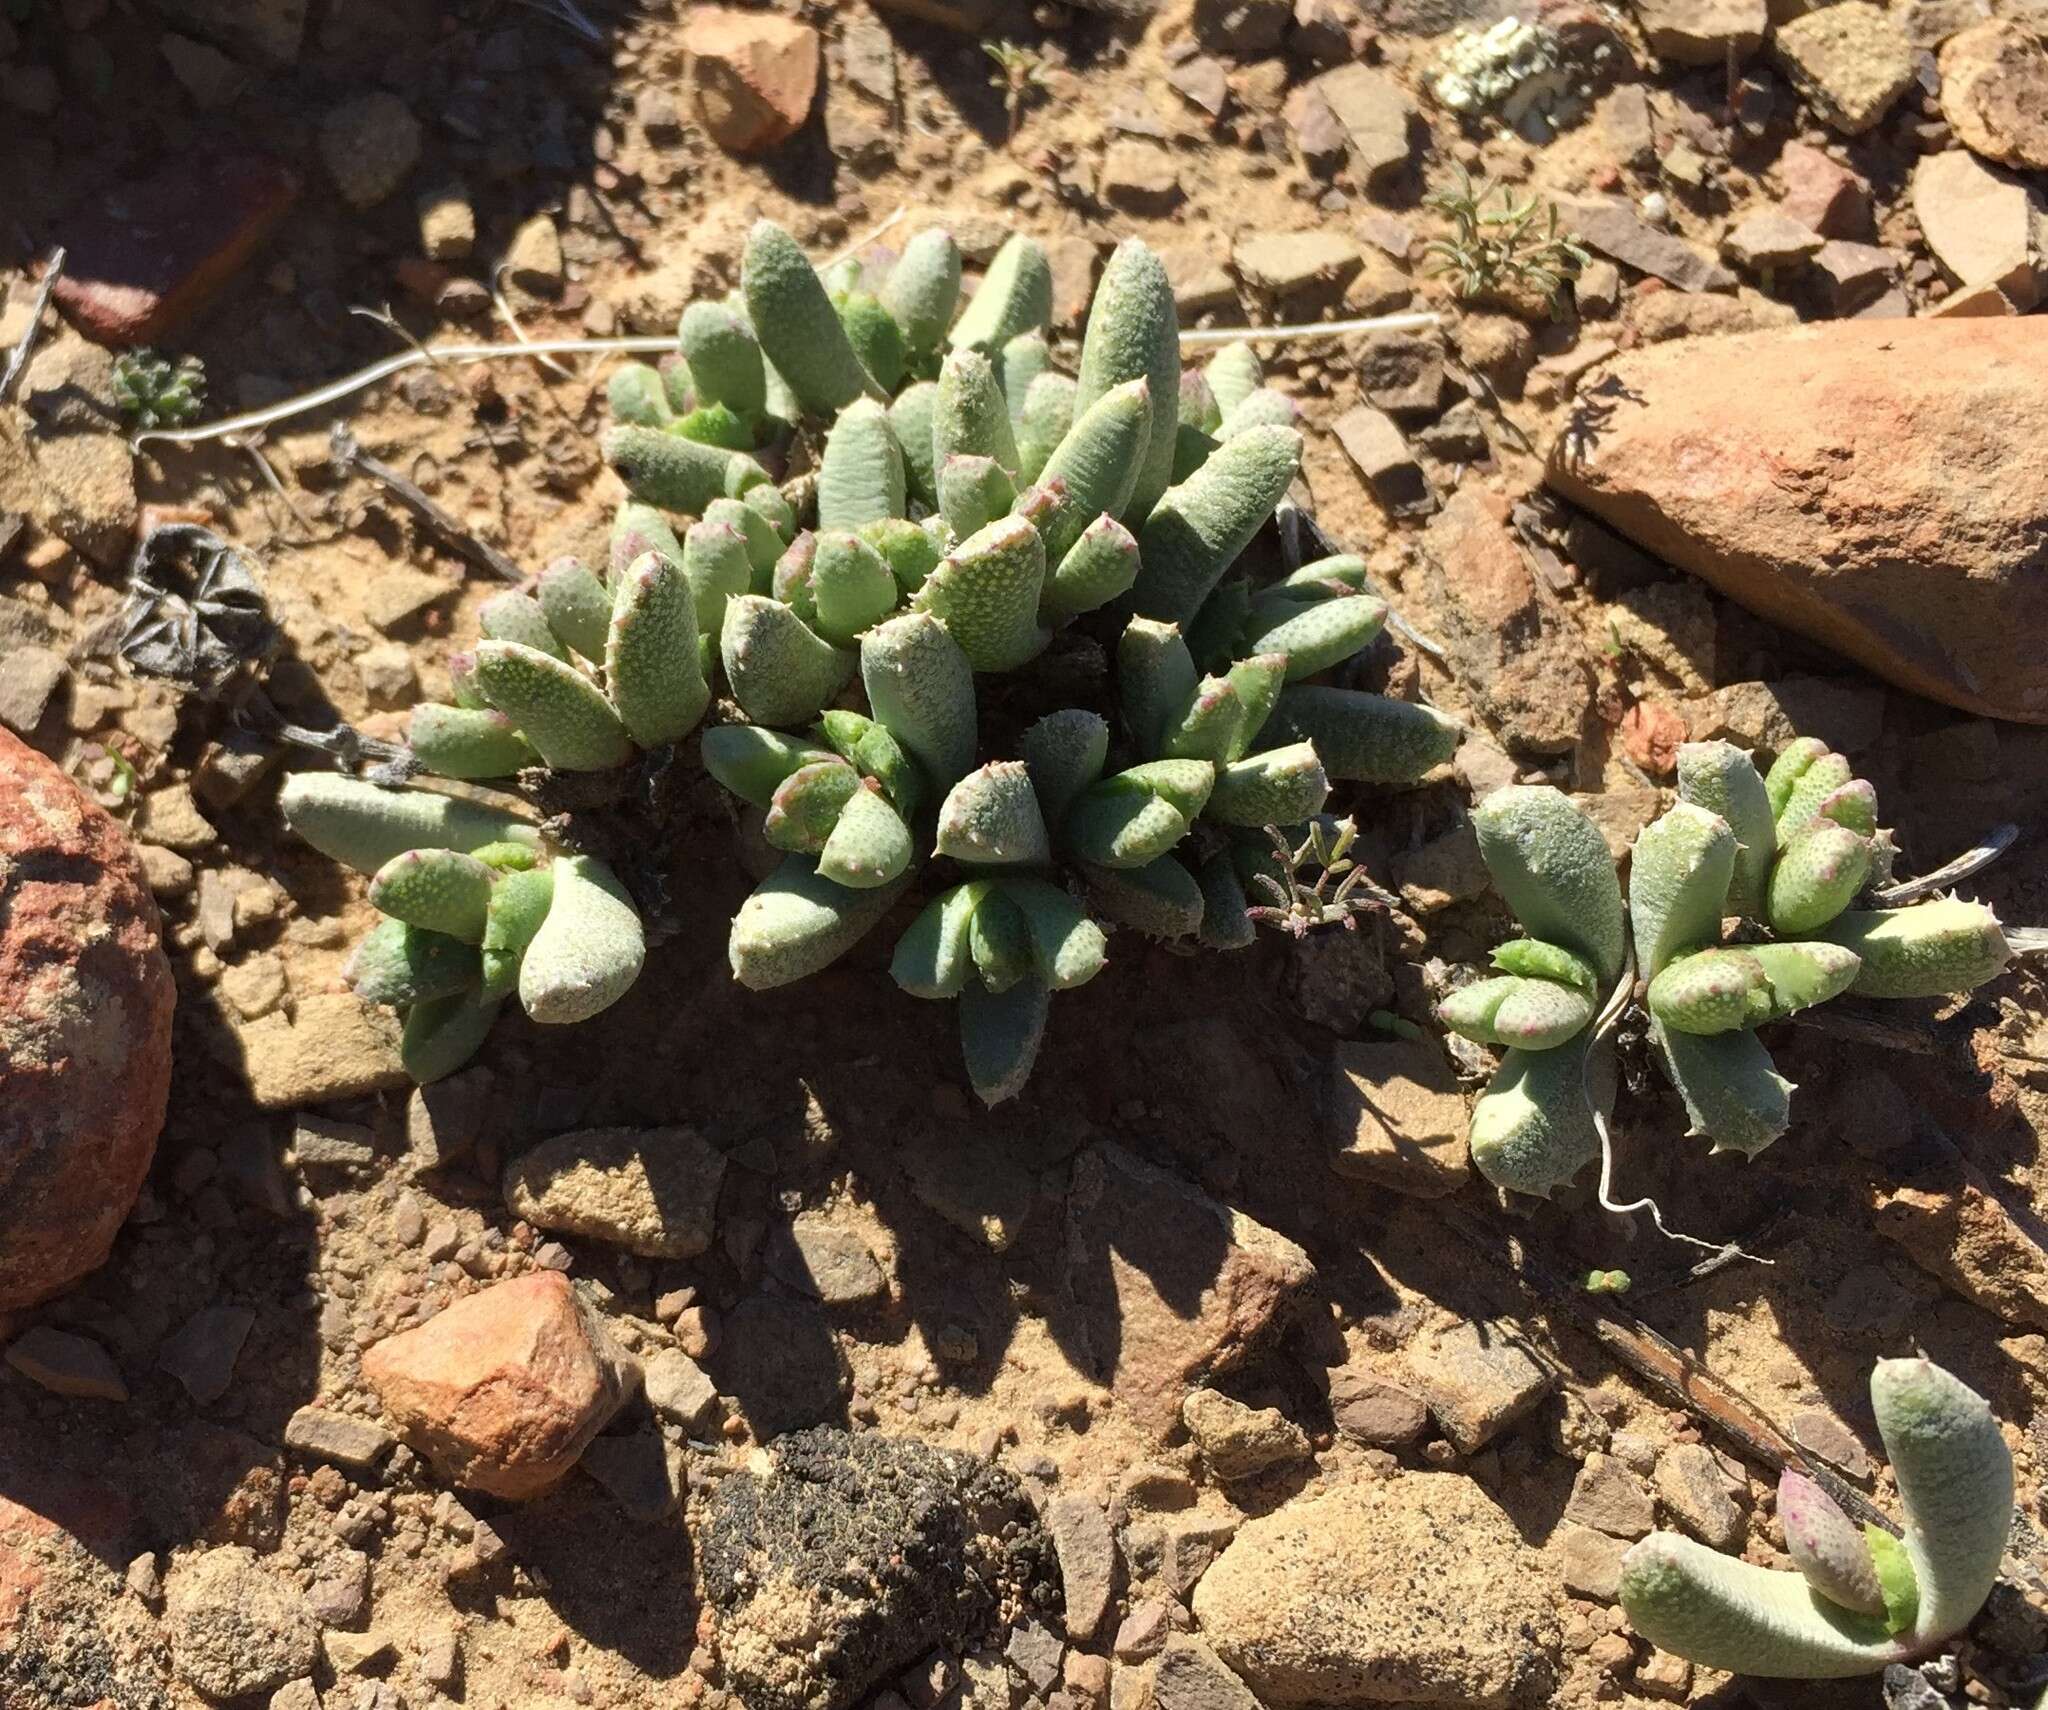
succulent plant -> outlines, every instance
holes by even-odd
[[[1325,680],[1375,639],[1388,613],[1349,556],[1255,578],[1245,553],[1298,474],[1301,437],[1247,348],[1183,375],[1171,282],[1148,246],[1127,241],[1106,265],[1071,378],[1051,366],[1051,267],[1034,239],[1006,242],[963,307],[959,250],[944,230],[919,233],[885,271],[846,261],[819,273],[786,232],[764,220],[746,240],[739,294],[684,311],[675,356],[615,373],[602,452],[627,489],[603,568],[566,560],[481,610],[482,640],[453,662],[454,701],[413,711],[411,751],[426,772],[519,789],[544,816],[480,835],[473,806],[321,776],[291,781],[285,811],[311,842],[372,874],[381,955],[432,975],[371,988],[422,1013],[421,1064],[450,1065],[511,991],[543,1023],[594,1013],[627,987],[645,949],[631,899],[651,907],[636,851],[663,838],[607,835],[605,820],[659,795],[674,765],[699,758],[775,863],[734,917],[727,955],[742,985],[768,990],[819,972],[883,921],[914,884],[923,902],[896,944],[890,971],[909,994],[957,1000],[969,1078],[990,1104],[1022,1087],[1043,1037],[1050,997],[1101,971],[1111,925],[1222,948],[1252,941],[1245,884],[1278,872],[1268,826],[1302,837],[1338,781],[1409,784],[1449,757],[1460,733],[1442,714]],[[676,746],[716,705],[700,742]]]
[[[1811,1679],[1859,1675],[1926,1655],[1972,1620],[1995,1584],[2012,1520],[2014,1466],[1997,1422],[1983,1398],[1926,1358],[1881,1360],[1870,1377],[1871,1401],[1905,1512],[1903,1539],[1874,1524],[1859,1528],[1814,1480],[1788,1468],[1779,1485],[1778,1510],[1796,1572],[1769,1570],[1718,1553],[1687,1538],[1659,1531],[1635,1545],[1622,1560],[1621,1603],[1638,1632],[1658,1646],[1707,1666],[1753,1676]]]
[[[1545,1197],[1596,1157],[1611,1087],[1603,1062],[1588,1063],[1596,1015],[1630,994],[1615,988],[1626,969],[1645,1012],[1652,1051],[1685,1104],[1692,1131],[1720,1150],[1755,1155],[1789,1128],[1791,1083],[1778,1074],[1755,1029],[1844,993],[1893,998],[1960,994],[1997,975],[2013,951],[1989,908],[1948,897],[1897,908],[1851,908],[1865,890],[1889,877],[1893,845],[1877,824],[1875,792],[1840,755],[1810,737],[1789,744],[1765,777],[1745,752],[1723,742],[1688,743],[1679,750],[1679,803],[1638,835],[1631,854],[1628,907],[1601,834],[1565,796],[1545,786],[1513,786],[1490,795],[1473,813],[1482,855],[1498,889],[1528,934],[1493,951],[1497,974],[1453,990],[1438,1011],[1448,1028],[1474,1041],[1506,1047],[1502,1063],[1475,1108],[1470,1138],[1474,1163],[1495,1185]]]
[[[114,361],[112,388],[115,401],[137,431],[179,427],[196,419],[205,407],[206,377],[201,359],[188,355],[174,362],[152,350],[142,349],[120,354]]]

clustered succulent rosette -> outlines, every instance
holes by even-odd
[[[1682,1536],[1658,1531],[1634,1546],[1623,1559],[1619,1595],[1635,1629],[1657,1646],[1704,1665],[1750,1676],[1811,1679],[1853,1676],[1926,1656],[1965,1627],[1985,1602],[1996,1580],[2012,1522],[2014,1467],[1999,1426],[1984,1398],[1926,1358],[1881,1360],[1869,1380],[1873,1412],[1894,1473],[1905,1522],[1903,1539],[1874,1524],[1859,1528],[1816,1482],[1789,1468],[1780,1479],[1777,1510],[1795,1571],[1772,1570],[1726,1556]]]
[[[1481,853],[1497,888],[1527,933],[1492,952],[1498,973],[1455,989],[1438,1008],[1444,1024],[1466,1038],[1507,1049],[1471,1120],[1473,1164],[1496,1186],[1545,1197],[1599,1155],[1595,1108],[1604,1116],[1614,1096],[1604,1052],[1589,1060],[1597,1018],[1626,969],[1640,993],[1654,1055],[1684,1101],[1693,1134],[1748,1156],[1766,1148],[1789,1128],[1792,1084],[1777,1072],[1755,1029],[1845,993],[1896,999],[1960,994],[1996,976],[2013,952],[1989,908],[1948,896],[1899,907],[1853,908],[1866,889],[1888,879],[1893,846],[1877,823],[1875,790],[1821,741],[1802,737],[1781,752],[1766,777],[1743,750],[1722,742],[1688,743],[1679,750],[1679,803],[1640,833],[1631,852],[1627,910],[1614,863],[1598,830],[1562,793],[1546,786],[1511,786],[1490,796],[1473,812]]]
[[[1183,374],[1171,283],[1154,251],[1126,241],[1104,269],[1073,376],[1052,367],[1050,262],[1034,239],[1011,237],[962,308],[960,252],[943,229],[915,236],[877,279],[850,261],[818,273],[786,231],[764,220],[748,236],[737,293],[684,311],[675,355],[615,373],[603,455],[628,489],[602,570],[567,560],[482,611],[483,640],[454,663],[455,704],[414,709],[411,748],[425,771],[472,782],[612,771],[670,751],[716,707],[697,748],[777,861],[734,918],[728,958],[741,984],[766,991],[822,970],[863,938],[921,876],[936,889],[895,947],[890,970],[909,994],[957,1000],[969,1078],[991,1105],[1022,1088],[1041,1043],[1051,994],[1094,978],[1108,953],[1103,922],[1225,949],[1252,941],[1244,882],[1273,861],[1264,826],[1296,827],[1321,813],[1334,781],[1411,784],[1452,754],[1459,728],[1434,710],[1325,680],[1375,639],[1388,616],[1359,559],[1334,555],[1258,585],[1242,558],[1300,471],[1295,411],[1240,345]],[[383,941],[446,967],[434,982],[362,981],[357,989],[425,1016],[415,1070],[453,1067],[459,1006],[470,1050],[512,989],[537,1021],[582,1019],[624,993],[645,952],[630,898],[602,862],[537,835],[388,841],[392,791],[324,776],[287,784],[287,816],[317,846],[372,873]],[[1111,662],[1103,707],[1066,706],[1026,674],[1062,632],[1080,624]],[[567,876],[616,904],[598,944],[578,922],[551,936]],[[530,970],[543,948],[573,943],[593,973],[572,1004]],[[984,753],[983,702],[1054,704],[997,754]],[[536,931],[492,930],[490,903],[515,882]],[[484,915],[439,906],[456,870]]]

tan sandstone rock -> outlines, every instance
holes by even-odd
[[[1203,1637],[1269,1707],[1343,1707],[1391,1702],[1456,1703],[1473,1709],[1544,1702],[1554,1684],[1560,1639],[1554,1589],[1508,1517],[1474,1482],[1450,1473],[1410,1473],[1396,1479],[1351,1482],[1246,1523],[1196,1588],[1193,1605]]]

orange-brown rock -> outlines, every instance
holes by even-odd
[[[616,1344],[563,1275],[544,1271],[499,1283],[466,1298],[425,1323],[374,1345],[363,1359],[363,1374],[409,1443],[456,1483],[510,1499],[528,1499],[555,1484],[638,1386],[638,1366]]]
[[[771,13],[699,5],[690,9],[683,43],[692,60],[692,74],[699,114],[715,142],[728,153],[748,155],[773,147],[794,135],[806,122],[819,82],[820,45],[817,31],[809,25]]]
[[[50,760],[0,729],[0,1310],[25,1306],[52,1296],[104,1261],[147,1173],[168,1100],[174,987],[149,886],[128,835]]]
[[[1630,538],[1766,618],[1837,649],[1897,686],[1981,715],[2048,723],[2048,675],[2040,671],[2038,637],[2048,625],[2048,479],[2038,454],[2048,417],[2048,342],[2028,318],[1834,322],[1724,337],[1707,346],[1688,339],[1620,355],[1586,390],[1550,458],[1549,483]]]

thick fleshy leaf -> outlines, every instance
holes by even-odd
[[[1638,834],[1630,862],[1629,903],[1639,977],[1653,981],[1674,957],[1718,944],[1737,843],[1728,822],[1702,808],[1681,802]]]
[[[1265,522],[1299,471],[1302,440],[1293,429],[1260,425],[1221,446],[1189,478],[1170,488],[1146,517],[1139,534],[1142,566],[1133,597],[1138,613],[1174,623],[1190,621],[1226,571]]]
[[[1689,1034],[1710,1035],[1753,1026],[1770,1017],[1769,983],[1761,962],[1744,947],[1710,949],[1676,957],[1649,984],[1646,1000],[1651,1011],[1666,1027]]]
[[[1256,941],[1256,926],[1249,912],[1246,894],[1235,864],[1228,852],[1219,852],[1202,861],[1195,875],[1205,903],[1200,934],[1203,944],[1216,949],[1233,950],[1248,948]]]
[[[970,1079],[983,1103],[991,1107],[1018,1094],[1027,1082],[1041,1043],[1049,1009],[1049,994],[1043,982],[1029,974],[998,994],[971,984],[960,994],[959,1007],[963,1052]]]
[[[1035,378],[1027,390],[1015,426],[1020,461],[1019,480],[1034,481],[1071,427],[1076,413],[1077,384],[1070,376],[1050,371]]]
[[[1013,337],[1047,326],[1051,318],[1052,278],[1049,256],[1039,240],[1017,233],[1006,241],[986,270],[981,283],[951,329],[947,342],[953,351],[976,350],[991,356]]]
[[[482,942],[482,992],[488,998],[503,998],[516,990],[524,955],[544,923],[552,902],[554,882],[553,867],[537,867],[503,874],[493,887]]]
[[[1502,973],[1554,980],[1598,997],[1598,973],[1584,958],[1560,946],[1534,939],[1524,938],[1504,942],[1491,952],[1491,961]]]
[[[1962,993],[1998,976],[2011,958],[2012,948],[1990,908],[1956,898],[1936,898],[1904,908],[1846,912],[1829,921],[1822,936],[1860,956],[1860,965],[1851,990],[1862,997],[1919,998]]]
[[[903,890],[904,880],[870,889],[851,889],[822,875],[808,858],[793,854],[748,897],[734,920],[729,941],[729,959],[736,980],[751,991],[769,990],[803,978],[826,967],[855,944],[885,916]]]
[[[538,600],[526,594],[507,591],[487,600],[478,612],[479,631],[487,639],[514,642],[565,661],[569,658],[567,646],[550,625]]]
[[[1051,853],[1046,825],[1022,761],[994,761],[964,776],[949,792],[939,810],[936,838],[937,853],[972,865],[1031,866],[1047,864]]]
[[[990,457],[1014,478],[1020,464],[1008,407],[989,357],[974,349],[955,349],[945,360],[939,372],[933,422],[933,460],[942,474],[949,459],[956,456]]]
[[[564,855],[552,862],[554,887],[546,919],[528,947],[520,969],[518,990],[522,1006],[535,1022],[561,1025],[589,1019],[620,999],[636,981],[646,952],[640,917],[623,887],[606,863],[587,855]]]
[[[809,629],[789,606],[752,594],[730,599],[721,636],[721,659],[735,698],[750,718],[767,725],[795,725],[811,719],[837,696],[853,676],[856,660],[854,653],[838,649]]]
[[[1778,1488],[1778,1515],[1786,1540],[1787,1552],[1808,1584],[1822,1596],[1844,1608],[1868,1615],[1884,1615],[1885,1603],[1871,1549],[1862,1531],[1818,1484],[1789,1467],[1782,1472]]]
[[[1257,753],[1220,767],[1206,811],[1208,817],[1221,823],[1247,827],[1296,824],[1320,812],[1331,786],[1313,743],[1302,742]]]
[[[342,976],[363,1001],[401,1008],[466,991],[478,982],[480,963],[476,945],[442,933],[423,930],[395,918],[380,920],[355,947]]]
[[[1288,657],[1287,680],[1294,683],[1328,669],[1358,653],[1379,635],[1388,612],[1385,602],[1371,595],[1355,594],[1337,598],[1304,601],[1273,597],[1255,602],[1242,644],[1266,653],[1282,653]]]
[[[1129,238],[1120,243],[1103,270],[1090,305],[1078,373],[1076,407],[1082,414],[1116,387],[1144,378],[1152,405],[1145,447],[1130,493],[1118,515],[1135,529],[1147,518],[1170,482],[1178,426],[1176,400],[1180,373],[1178,313],[1171,282],[1160,256],[1139,238]],[[1191,611],[1147,614],[1175,618],[1193,615]]]
[[[550,767],[562,771],[599,771],[622,765],[633,756],[633,742],[615,707],[594,682],[575,667],[551,655],[517,643],[491,640],[477,644],[474,682],[493,707],[511,719]]]
[[[1021,910],[998,887],[990,892],[975,911],[969,927],[968,944],[982,987],[990,992],[1003,992],[1033,971],[1035,965],[1030,927]]]
[[[973,880],[945,891],[931,901],[899,939],[892,957],[890,972],[897,984],[912,996],[931,999],[956,998],[975,971],[968,935],[974,914],[993,887],[993,880]]]
[[[684,309],[678,328],[678,342],[689,367],[700,402],[722,404],[739,413],[759,413],[766,405],[766,377],[761,348],[748,321],[723,304],[697,300]]]
[[[877,549],[852,533],[820,531],[809,577],[817,630],[827,641],[844,646],[888,615],[896,606],[900,590],[894,574]]]
[[[1138,543],[1123,524],[1105,512],[1086,528],[1048,574],[1040,603],[1040,622],[1056,625],[1119,600],[1134,585],[1140,566]]]
[[[1057,827],[1074,797],[1100,777],[1108,755],[1109,725],[1099,715],[1082,709],[1064,709],[1039,718],[1020,738],[1020,748],[1035,794],[1048,824]]]
[[[680,562],[684,556],[684,548],[665,515],[653,505],[628,498],[616,511],[608,542],[607,575],[615,581],[628,566],[651,550]]]
[[[1053,991],[1074,989],[1095,977],[1106,963],[1106,936],[1072,896],[1057,885],[1029,877],[1009,877],[1000,881],[1001,893],[1020,911],[1028,931],[1033,962],[1038,977]]]
[[[1682,743],[1676,756],[1680,799],[1716,814],[1727,822],[1738,843],[1725,906],[1733,913],[1754,921],[1763,919],[1777,843],[1768,789],[1747,752],[1724,741]]]
[[[470,855],[451,850],[412,850],[393,858],[372,877],[368,899],[381,913],[428,931],[439,932],[473,944],[481,942],[494,876],[492,870]]]
[[[721,630],[728,600],[754,590],[756,575],[771,574],[781,549],[768,556],[765,571],[750,539],[732,524],[704,519],[691,527],[684,538],[681,565],[692,595],[693,609],[700,633],[716,637]],[[764,522],[761,529],[773,539],[773,534]]]
[[[789,232],[763,219],[751,229],[742,258],[742,283],[748,314],[764,356],[786,382],[806,412],[828,418],[876,387],[854,351],[823,282]]]
[[[504,777],[539,761],[540,757],[506,716],[492,709],[476,709],[424,703],[413,707],[408,724],[408,742],[419,762],[432,772],[451,779],[470,780]]]
[[[1060,505],[1041,525],[1048,560],[1058,564],[1096,517],[1120,514],[1127,503],[1149,440],[1152,410],[1149,382],[1141,377],[1111,388],[1082,413],[1045,463],[1040,479],[1058,479],[1065,484]]]
[[[1036,618],[1046,570],[1043,544],[1035,528],[1021,517],[1000,518],[960,543],[933,572],[913,598],[912,606],[939,618],[977,672],[1011,671],[1037,655],[1049,637]]]
[[[1593,1000],[1586,991],[1545,979],[1508,975],[1477,980],[1449,994],[1437,1011],[1445,1026],[1466,1038],[1528,1051],[1546,1051],[1564,1045],[1582,1031],[1594,1015]]]
[[[1589,1032],[1583,1032],[1563,1045],[1541,1051],[1508,1050],[1473,1110],[1469,1139],[1473,1166],[1494,1186],[1544,1199],[1571,1181],[1599,1155],[1599,1141],[1587,1095],[1597,1100],[1603,1114],[1611,1108],[1615,1092],[1611,1056],[1603,1049],[1588,1060]]]
[[[1115,923],[1160,939],[1174,939],[1196,934],[1203,923],[1205,907],[1204,893],[1186,867],[1169,854],[1137,868],[1121,869],[1083,865],[1091,900],[1099,914]]]
[[[1824,818],[1815,817],[1780,850],[1768,884],[1768,917],[1772,930],[1784,937],[1813,933],[1843,911],[1863,887],[1871,872],[1872,848],[1869,838]]]
[[[609,590],[587,566],[572,557],[556,561],[542,574],[538,586],[538,600],[547,623],[554,634],[592,662],[602,661],[612,602]]]
[[[535,826],[503,810],[426,790],[390,789],[334,773],[300,772],[287,777],[278,801],[290,830],[323,854],[363,873],[374,873],[395,856],[416,848],[449,848],[469,852],[490,844],[509,841],[538,846]]]
[[[424,1086],[455,1072],[475,1056],[494,1024],[501,1002],[477,993],[463,993],[417,1002],[407,1016],[401,1037],[400,1059],[413,1081]]]
[[[904,458],[907,490],[926,505],[935,506],[938,502],[933,426],[937,402],[937,383],[921,380],[904,389],[889,406],[889,421]]]
[[[710,704],[711,692],[701,668],[698,646],[699,628],[690,583],[681,565],[651,552],[628,569],[619,588],[605,653],[607,682],[619,718],[636,743],[651,750],[680,740],[699,721]]]
[[[1169,725],[1178,719],[1197,691],[1198,673],[1177,625],[1136,617],[1126,627],[1118,643],[1117,673],[1120,708],[1128,734],[1142,754],[1159,754]]]
[[[1009,472],[993,457],[948,453],[940,461],[938,475],[938,505],[947,526],[957,538],[964,539],[1011,512],[1016,500],[1015,484]]]
[[[1275,742],[1311,740],[1333,780],[1390,784],[1413,784],[1453,756],[1464,734],[1462,727],[1434,708],[1371,693],[1316,685],[1289,685],[1281,693],[1263,738]]]
[[[896,616],[864,634],[860,644],[860,672],[873,714],[919,762],[936,790],[947,789],[973,767],[976,736],[976,715],[971,666],[959,645],[937,619],[919,611]]]
[[[907,871],[915,857],[914,842],[904,819],[879,791],[862,787],[847,800],[818,854],[819,875],[852,889],[870,889],[891,883]]]
[[[872,522],[903,516],[906,506],[906,465],[884,405],[875,399],[862,397],[841,412],[828,433],[817,476],[817,518],[820,531],[853,530]]]
[[[754,726],[728,725],[709,728],[702,734],[702,756],[707,770],[722,786],[754,806],[766,808],[780,783],[801,767],[829,757],[814,744],[794,736]]]
[[[765,470],[745,452],[705,443],[674,431],[615,425],[600,437],[601,456],[637,500],[670,512],[699,516],[714,498],[737,495],[767,479]]]
[[[960,298],[961,254],[950,232],[936,227],[921,231],[908,241],[880,290],[880,300],[901,329],[909,351],[925,355],[940,347]]]
[[[850,765],[836,757],[802,766],[782,781],[775,791],[763,825],[763,834],[770,845],[779,849],[818,856],[849,799],[862,791],[859,776]]]
[[[1767,1050],[1750,1030],[1737,1030],[1708,1035],[1685,1033],[1666,1026],[1653,1015],[1651,1035],[1670,1079],[1686,1106],[1692,1133],[1709,1138],[1715,1151],[1733,1150],[1750,1157],[1767,1148],[1789,1128],[1792,1083],[1777,1073]]]

